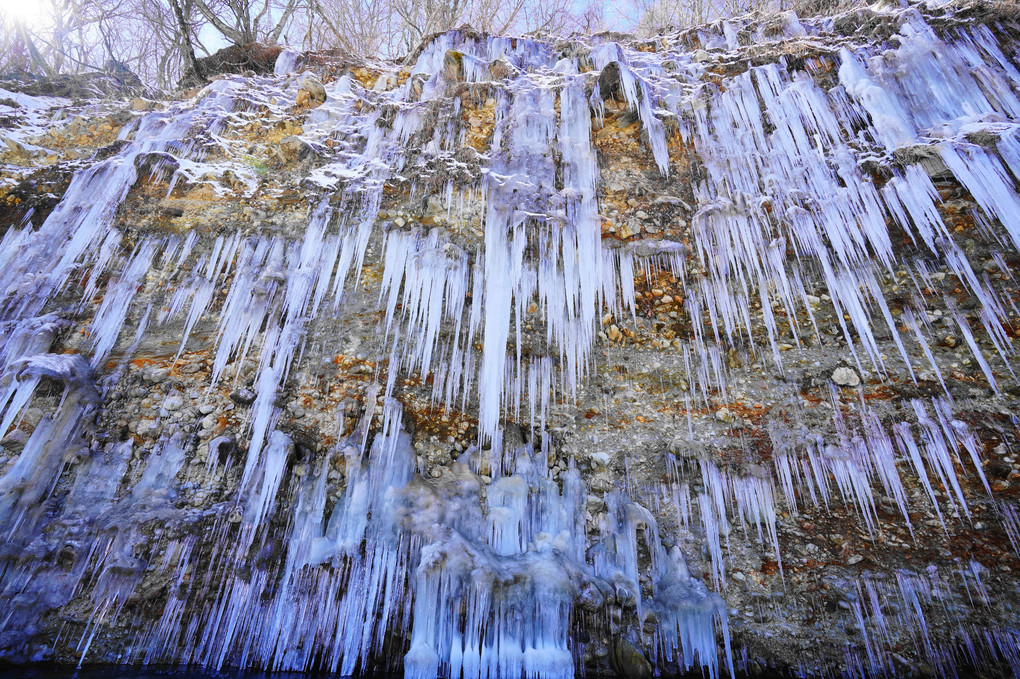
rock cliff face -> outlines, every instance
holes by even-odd
[[[476,35],[466,29],[436,36],[404,63],[352,63],[335,55],[280,52],[275,75],[226,75],[180,101],[74,102],[4,92],[0,264],[0,654],[8,661],[175,663],[363,673],[399,669],[408,677],[564,678],[583,673],[643,677],[687,672],[889,675],[1020,672],[1020,504],[1017,269],[1020,262],[1020,25],[1004,5],[972,4],[869,8],[830,18],[723,22],[643,42],[614,34],[568,41]]]

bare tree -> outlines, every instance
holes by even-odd
[[[447,31],[463,24],[490,34],[543,32],[559,32],[571,25],[572,16],[572,0],[391,0],[390,8],[400,22],[406,48],[411,48],[424,37],[433,33]]]
[[[5,15],[0,14],[0,72],[7,73],[16,73],[29,71],[31,67],[31,58],[24,42],[20,28],[16,25],[15,21]]]
[[[237,45],[246,45],[258,42],[276,43],[299,5],[299,0],[190,0],[206,20],[229,41]]]
[[[308,49],[339,47],[357,54],[379,56],[389,56],[400,48],[400,31],[387,4],[372,0],[307,0],[303,11],[295,12],[295,24],[301,26],[302,46]]]
[[[11,23],[15,41],[23,56],[21,69],[29,73],[36,72],[48,75],[53,75],[57,71],[43,56],[36,44],[36,38],[22,21],[16,19]]]
[[[606,0],[588,0],[577,11],[569,13],[564,29],[579,35],[590,35],[606,29]]]
[[[606,25],[605,0],[589,0],[583,11],[577,11],[576,0],[35,0],[46,4],[48,21],[30,26],[0,17],[0,69],[18,69],[44,76],[115,68],[116,72],[135,72],[145,82],[163,89],[174,88],[184,73],[197,73],[203,56],[211,54],[202,42],[209,28],[236,46],[286,41],[307,49],[339,48],[365,56],[394,57],[411,50],[426,36],[467,24],[477,30],[493,34],[541,32],[594,31]],[[684,2],[705,2],[709,0],[680,0]]]
[[[181,37],[181,52],[184,64],[185,70],[190,71],[194,71],[197,75],[201,76],[195,54],[191,34],[193,29],[187,19],[181,0],[169,0],[174,16],[177,28]]]
[[[464,22],[468,0],[391,0],[390,7],[400,24],[406,47],[411,48],[427,35],[438,32],[448,31]]]
[[[673,28],[681,28],[705,23],[719,19],[733,17],[753,12],[774,12],[792,10],[803,16],[831,13],[861,4],[863,0],[633,0],[631,7],[641,17],[634,31],[640,35],[648,36]]]
[[[634,31],[639,35],[649,36],[671,28],[684,27],[704,23],[728,14],[723,5],[723,0],[635,0],[635,8],[640,19]]]
[[[865,4],[862,0],[778,0],[780,10],[794,10],[798,15],[806,16],[830,14],[836,12],[849,9],[853,7]]]

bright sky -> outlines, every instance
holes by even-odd
[[[27,24],[39,23],[48,13],[47,3],[42,0],[0,0],[0,13],[9,18],[23,21]]]
[[[51,17],[52,8],[49,0],[0,0],[0,14],[5,19],[11,19],[22,22],[27,26],[38,29],[43,28]],[[623,0],[603,0],[605,4],[605,20],[607,27],[617,30],[633,30],[634,18],[624,8],[630,9],[630,3]],[[199,34],[199,41],[212,53],[230,43],[209,24],[205,24]],[[586,4],[586,0],[573,0],[574,8],[580,10]],[[200,50],[198,56],[204,56]]]

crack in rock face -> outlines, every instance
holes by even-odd
[[[1020,25],[1009,12],[958,4],[860,8],[834,17],[727,20],[643,41],[612,33],[568,40],[487,36],[465,29],[433,36],[405,63],[344,61],[339,55],[278,48],[256,75],[227,74],[181,100],[80,101],[0,91],[0,272],[0,662],[121,663],[490,679],[757,674],[879,676],[1020,674],[1020,484],[1017,270],[1020,263]]]

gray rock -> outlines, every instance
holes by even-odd
[[[376,92],[384,92],[396,86],[396,77],[391,74],[382,74],[373,85],[372,90]]]
[[[257,396],[252,390],[242,388],[231,392],[229,396],[230,400],[239,405],[245,406],[250,405],[256,400]]]
[[[602,608],[605,603],[605,599],[600,590],[591,581],[586,581],[581,586],[575,599],[575,604],[583,610],[590,612],[596,612]]]
[[[843,387],[857,387],[860,383],[860,379],[856,372],[850,368],[844,367],[840,367],[833,371],[831,378],[836,385]]]
[[[162,404],[162,408],[170,412],[178,411],[184,404],[183,398],[175,394],[167,397]]]
[[[40,407],[30,407],[25,410],[20,420],[33,428],[37,426],[45,415],[45,413]]]
[[[327,99],[327,93],[322,83],[315,79],[310,77],[305,77],[303,84],[302,89],[308,93],[311,100],[320,103],[324,103]]]
[[[462,76],[462,61],[463,57],[462,53],[455,50],[448,50],[444,56],[443,68],[444,74],[447,80],[452,82],[461,80]]]
[[[16,156],[30,157],[35,155],[35,153],[27,148],[19,142],[11,138],[8,137],[3,139],[10,153]]]
[[[623,679],[651,679],[653,675],[652,665],[636,647],[627,639],[623,637],[615,637],[610,657],[610,664],[617,676]]]
[[[145,112],[153,110],[155,106],[154,102],[141,98],[133,98],[130,103],[130,110],[137,112]]]
[[[277,150],[277,155],[281,161],[287,164],[291,164],[305,159],[311,156],[314,152],[310,145],[297,136],[292,135],[282,139]]]
[[[28,433],[20,429],[14,428],[0,440],[0,444],[7,445],[13,445],[17,446],[24,445],[27,441],[29,437]],[[1,468],[4,462],[0,461],[0,466]]]
[[[602,70],[599,75],[598,80],[599,94],[603,100],[615,99],[622,98],[621,81],[621,75],[619,65],[615,62],[609,62]]]
[[[513,66],[507,61],[505,59],[499,58],[490,63],[489,69],[490,77],[494,80],[501,80],[511,76],[515,70]]]
[[[157,423],[153,420],[149,419],[143,419],[131,423],[129,426],[129,430],[140,436],[145,436],[158,427]]]

